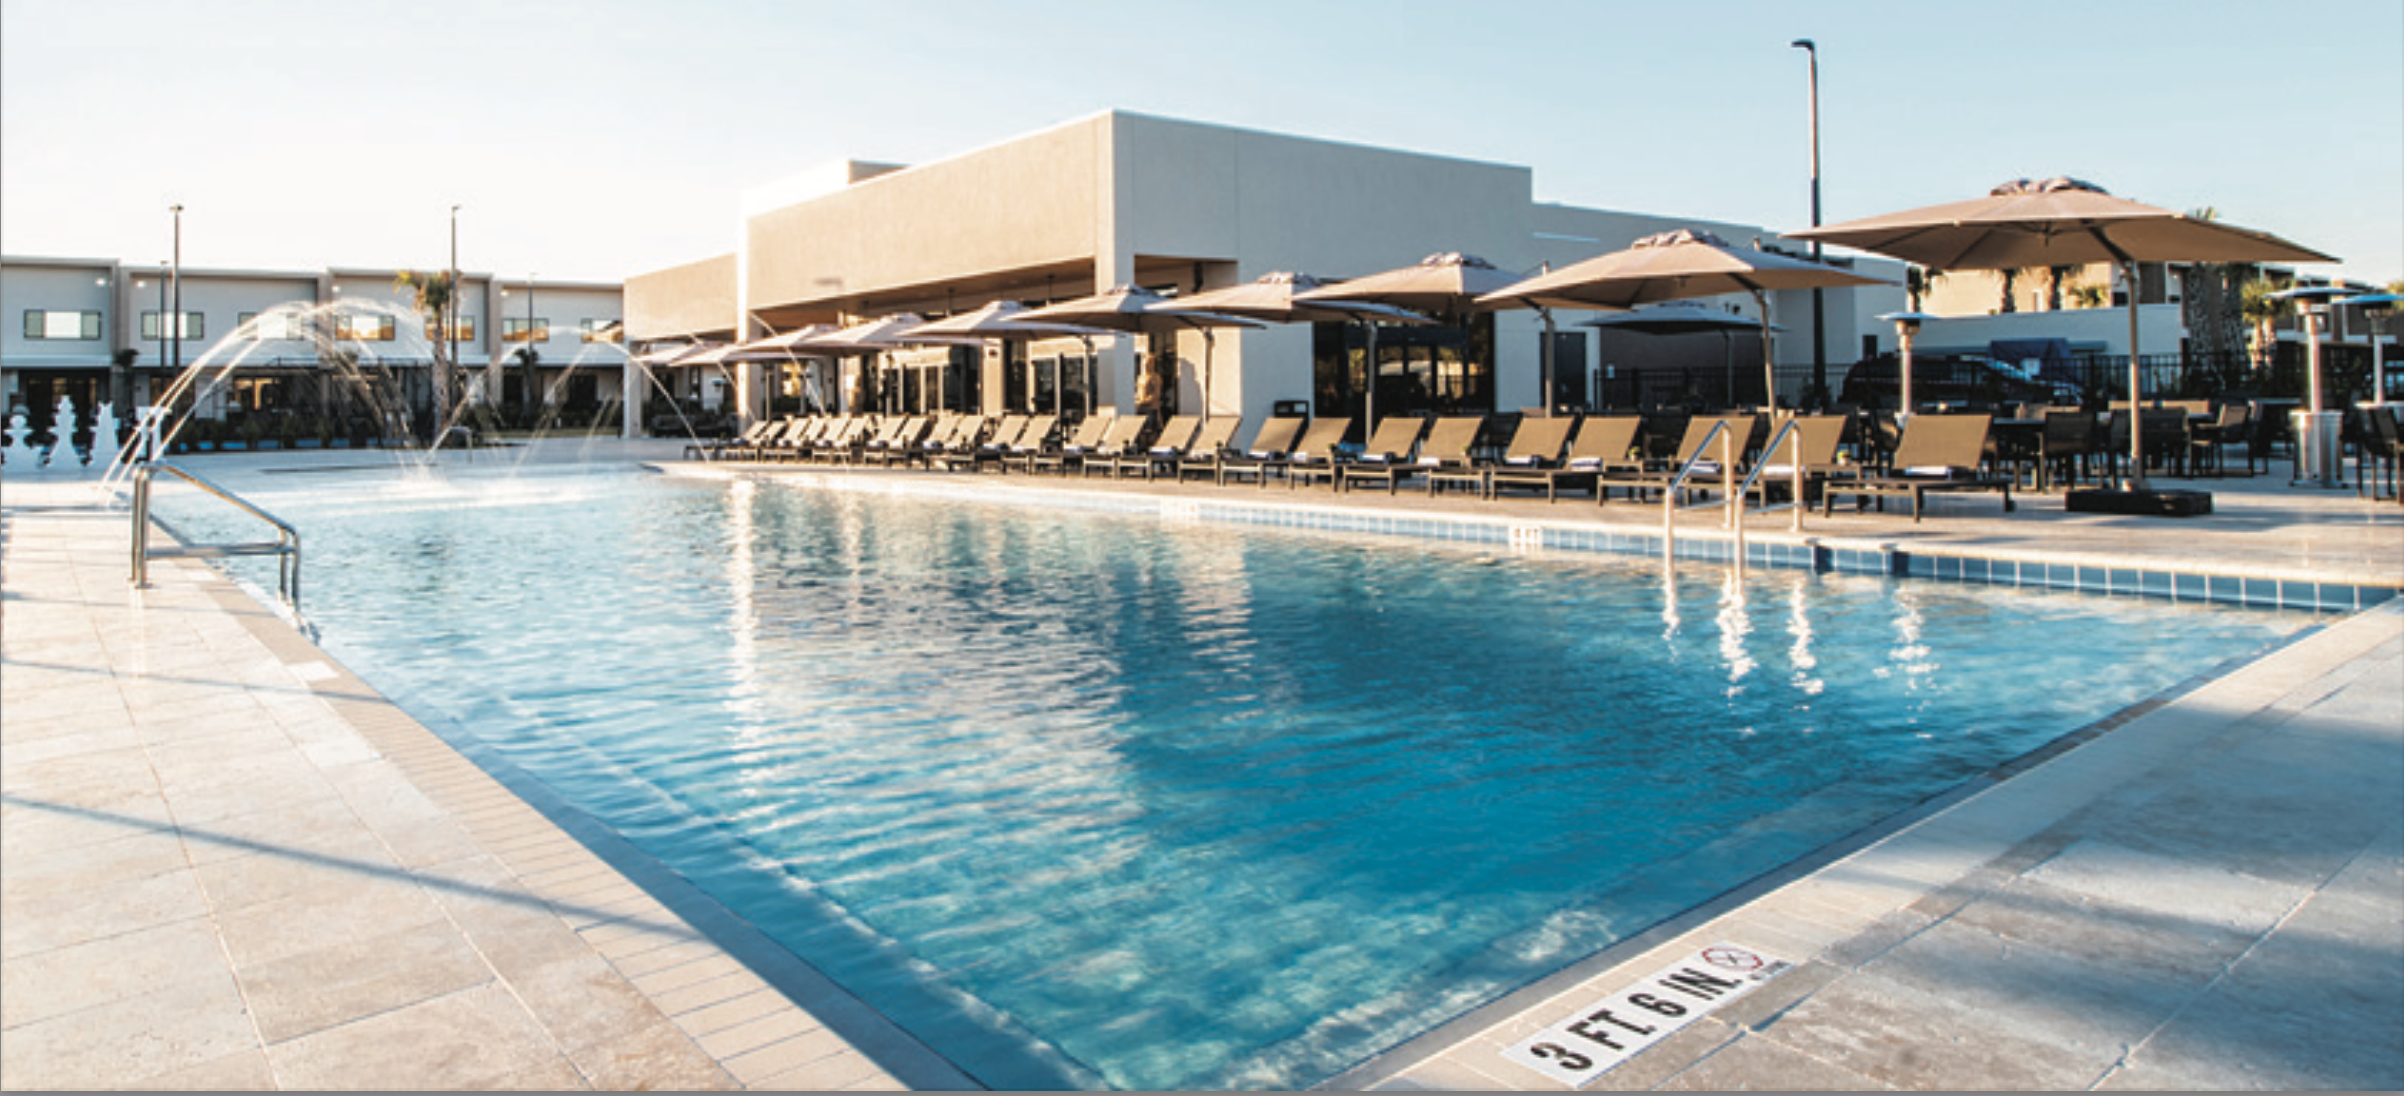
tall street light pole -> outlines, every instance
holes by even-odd
[[[170,337],[168,367],[179,372],[182,367],[181,358],[181,346],[182,312],[180,302],[180,224],[183,205],[177,204],[170,207],[174,225],[173,234],[172,262],[169,281],[172,313],[167,322],[172,323],[173,329]]]
[[[450,207],[450,257],[447,277],[448,289],[445,298],[443,337],[448,346],[448,361],[443,371],[455,373],[458,360],[458,300],[460,292],[457,252],[457,216],[462,205],[455,204]],[[450,399],[448,377],[439,387],[444,390],[444,400]],[[437,415],[448,415],[449,408],[440,408]]]
[[[1812,39],[1796,39],[1790,45],[1806,51],[1809,61],[1809,89],[1811,201],[1811,226],[1816,229],[1822,224],[1817,45]],[[1812,399],[1824,402],[1827,392],[1827,352],[1825,334],[1824,290],[1816,287],[1812,289],[1813,347]],[[1815,239],[1812,243],[1812,257],[1815,262],[1823,260],[1823,245]]]

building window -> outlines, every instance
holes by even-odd
[[[395,339],[395,324],[392,316],[379,314],[338,314],[335,321],[335,339],[362,342],[389,342]]]
[[[524,318],[503,317],[501,338],[503,342],[546,342],[550,339],[547,319],[538,317]]]
[[[161,333],[164,326],[160,317],[166,314],[156,311],[150,311],[142,313],[142,340],[156,340],[169,337],[195,340],[205,338],[203,314],[194,312],[180,312],[179,331]]]
[[[476,318],[472,317],[459,317],[452,326],[455,330],[452,339],[462,342],[471,342],[475,340]],[[445,338],[441,333],[441,324],[433,319],[427,319],[425,326],[425,337],[430,342],[445,342]]]
[[[618,320],[612,319],[606,320],[589,318],[580,321],[580,340],[585,343],[615,343],[619,341],[620,326]]]
[[[256,313],[238,313],[238,330],[248,330],[250,341],[304,340],[309,337],[308,325],[298,315],[288,312]]]
[[[27,310],[24,314],[24,337],[33,340],[95,340],[100,338],[101,313],[96,311]]]

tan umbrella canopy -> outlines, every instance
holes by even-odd
[[[1775,403],[1775,384],[1766,293],[1777,290],[1888,284],[1894,283],[1822,264],[1735,245],[1711,233],[1683,229],[1640,238],[1629,247],[1518,282],[1479,299],[1491,307],[1540,306],[1576,308],[1632,308],[1641,304],[1744,292],[1753,296],[1761,313],[1765,394]]]
[[[633,357],[632,361],[641,365],[655,367],[678,364],[684,359],[707,352],[721,344],[707,342],[675,344],[653,348]]]
[[[1429,323],[1428,318],[1401,308],[1358,300],[1331,299],[1305,300],[1299,296],[1331,284],[1307,273],[1273,272],[1253,281],[1175,298],[1155,307],[1163,312],[1206,311],[1271,322],[1335,322],[1359,320],[1404,323]]]
[[[754,361],[783,360],[800,355],[812,341],[837,330],[830,325],[812,324],[786,333],[767,336],[735,347],[736,356],[730,360]]]
[[[1995,187],[1987,196],[1788,233],[1789,237],[1860,248],[1940,270],[1983,270],[2113,263],[2123,267],[2129,287],[2130,397],[2132,409],[2142,399],[2139,357],[2136,262],[2335,262],[2335,258],[2266,233],[2199,218],[2113,196],[2091,183],[2059,177],[2040,181],[2019,179]],[[2131,428],[2131,486],[2143,487],[2142,431]]]
[[[1094,337],[1116,337],[1116,332],[1096,327],[1020,319],[1032,309],[1018,301],[998,300],[975,309],[922,325],[907,332],[911,337],[928,336],[967,338],[994,338],[1006,340],[1029,340],[1059,336],[1076,337],[1085,343],[1089,359]],[[1058,361],[1054,360],[1053,393],[1061,392]]]
[[[794,365],[813,394],[817,391],[815,376],[809,376],[809,367],[803,366],[799,359],[807,354],[800,348],[811,340],[834,330],[830,325],[813,324],[780,334],[774,334],[735,346],[719,360],[726,362],[755,363],[781,363]]]
[[[1476,299],[1517,282],[1518,276],[1498,269],[1480,257],[1457,252],[1433,254],[1416,264],[1295,293],[1296,300],[1311,303],[1341,300],[1379,304],[1438,314],[1457,313],[1474,308]]]
[[[935,336],[921,337],[914,331],[926,323],[918,314],[904,312],[867,320],[795,342],[793,349],[827,354],[872,356],[883,350],[916,345],[956,345],[966,341]]]
[[[1334,300],[1369,303],[1435,314],[1455,315],[1482,307],[1475,303],[1483,295],[1514,283],[1518,276],[1498,269],[1481,257],[1459,252],[1446,252],[1428,255],[1420,263],[1295,293],[1296,300],[1323,305]],[[1377,321],[1367,320],[1368,383],[1364,401],[1368,429],[1375,429],[1375,398],[1378,374]],[[1552,403],[1547,392],[1546,405]]]
[[[1375,322],[1422,324],[1433,322],[1426,317],[1397,307],[1364,301],[1331,299],[1301,300],[1299,295],[1330,284],[1312,275],[1289,272],[1272,272],[1254,281],[1178,297],[1153,307],[1157,311],[1172,313],[1213,313],[1271,322],[1361,322],[1370,326],[1373,339]]]
[[[1264,327],[1261,323],[1238,316],[1204,311],[1157,309],[1173,300],[1138,286],[1116,286],[1097,294],[1029,310],[1007,318],[1004,322],[1017,324],[1042,323],[1080,325],[1148,336],[1187,327],[1203,332],[1206,346],[1203,415],[1207,417],[1209,401],[1208,375],[1213,344],[1213,329],[1223,327]],[[1094,385],[1086,386],[1090,414]]]

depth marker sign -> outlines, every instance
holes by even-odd
[[[1503,1057],[1564,1084],[1578,1088],[1696,1020],[1790,969],[1792,965],[1753,949],[1725,944],[1707,948],[1583,1009],[1504,1050]]]

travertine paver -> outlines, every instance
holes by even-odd
[[[2165,703],[1832,864],[1545,997],[1494,1010],[1486,1028],[1407,1049],[1344,1080],[1387,1088],[1561,1088],[1503,1057],[1503,1048],[1695,948],[1721,940],[1753,945],[1800,964],[1761,990],[1594,1079],[1595,1088],[2396,1088],[2404,1085],[2404,603],[2390,601]]]
[[[198,563],[159,562],[147,591],[126,588],[126,515],[94,509],[76,485],[5,483],[0,514],[0,889],[0,1085],[10,1088],[486,1088],[971,1087],[966,1077],[827,984],[811,982],[798,1005]],[[711,1008],[744,1000],[744,1027],[719,1024]]]
[[[89,513],[66,490],[0,481],[0,746],[0,1083],[10,1087],[964,1087],[968,1079],[819,978],[786,968],[774,987],[197,564],[163,563],[138,597],[124,589],[124,515]],[[2190,693],[1705,924],[1676,924],[1547,987],[1573,1004],[1724,935],[1799,961],[1777,981],[1628,1061],[1600,1087],[2397,1087],[2404,1084],[2404,898],[2402,610],[2390,606]],[[2280,491],[2269,480],[2218,484],[2223,514],[2196,525],[2072,515],[2034,498],[2013,518],[1955,506],[1923,525],[1875,514],[1812,520],[1814,536],[1871,543],[2381,581],[2404,571],[2404,510]],[[1486,1010],[1449,1050],[1435,1037],[1362,1068],[1338,1083],[1467,1088],[1547,1087],[1498,1051],[1552,1019],[1536,1011]],[[1584,521],[1593,508],[1406,497],[1408,507]],[[1388,506],[1382,497],[1296,492],[1302,505]],[[1657,527],[1657,509],[1612,506],[1603,521]],[[1206,495],[1198,486],[1094,484],[1079,489]]]

